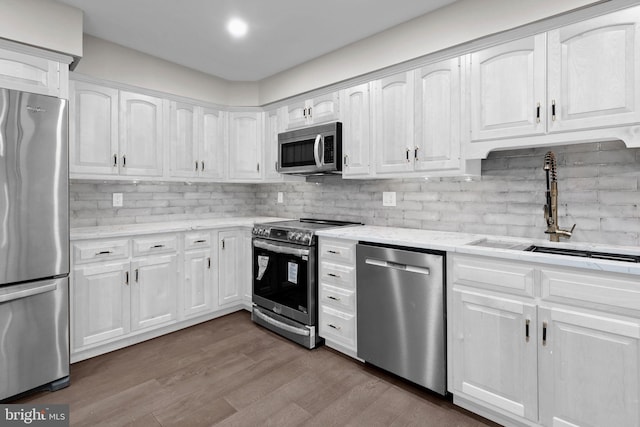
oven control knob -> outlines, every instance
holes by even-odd
[[[302,243],[307,244],[309,244],[311,241],[311,235],[309,234],[304,234],[301,239]]]

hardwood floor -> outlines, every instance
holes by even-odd
[[[22,399],[19,403],[69,403],[71,425],[78,426],[252,426],[447,426],[472,427],[497,425],[455,406],[449,401],[371,366],[357,362],[326,347],[309,351],[278,336],[252,323],[247,312],[242,311],[136,345],[71,365],[71,387],[52,393],[44,392]]]

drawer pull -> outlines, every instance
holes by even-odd
[[[194,244],[202,243],[206,243],[207,241],[203,239],[199,239],[201,240],[196,240],[195,239]]]
[[[106,250],[104,251],[96,252],[95,255],[98,256],[112,254],[115,252],[111,250]]]
[[[156,244],[158,245],[154,245],[149,248],[151,249],[163,248],[166,246],[163,244]]]
[[[338,326],[332,324],[328,324],[329,327],[334,329],[337,330],[341,330],[341,328],[342,327]]]
[[[333,296],[329,295],[328,297],[327,295],[327,298],[335,301],[340,301],[342,300],[338,297]]]
[[[342,276],[332,273],[327,273],[328,276],[336,278],[340,278]]]
[[[329,250],[326,252],[333,254],[340,255],[340,252],[339,251]]]

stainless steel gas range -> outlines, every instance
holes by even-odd
[[[360,225],[359,223],[302,218],[304,219],[260,224],[254,225],[252,242],[253,252],[253,303],[252,318],[254,322],[310,349],[315,347],[323,341],[317,334],[317,243],[316,230],[350,225]]]

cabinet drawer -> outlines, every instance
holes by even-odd
[[[111,240],[87,241],[77,242],[73,244],[73,258],[75,264],[82,264],[82,263],[112,260],[127,258],[129,257],[129,239],[122,239],[120,240]]]
[[[348,346],[353,347],[356,345],[355,323],[355,316],[344,312],[327,307],[321,307],[319,314],[319,333],[321,337],[341,343]]]
[[[532,297],[534,292],[534,266],[523,263],[519,263],[511,261],[503,261],[495,258],[478,256],[473,256],[455,255],[453,258],[452,269],[453,283],[456,284],[497,290],[514,294]]]
[[[177,235],[165,235],[163,236],[142,237],[133,239],[133,256],[139,256],[152,254],[169,253],[177,252]]]
[[[186,233],[184,237],[184,248],[185,250],[201,248],[207,248],[211,246],[211,232],[194,232],[192,233]]]
[[[540,269],[541,277],[541,296],[543,300],[568,303],[585,302],[595,306],[613,311],[619,309],[632,310],[640,313],[640,282],[637,276],[628,276],[623,274],[603,273],[591,270],[585,271],[577,271],[566,268],[562,269],[549,267]]]
[[[320,283],[324,282],[333,284],[351,289],[355,289],[355,268],[350,266],[341,265],[328,262],[322,262],[320,270]]]
[[[323,283],[320,288],[319,297],[320,295],[320,304],[325,304],[329,306],[332,306],[338,309],[351,311],[351,313],[355,312],[355,292],[352,290],[348,290],[328,285]]]
[[[325,239],[320,240],[320,257],[324,260],[332,260],[349,264],[355,263],[355,244],[349,243],[344,241],[340,241]]]

